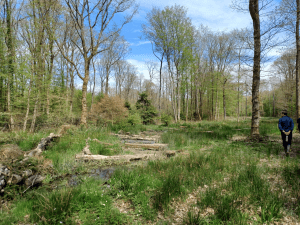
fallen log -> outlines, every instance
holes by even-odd
[[[125,147],[128,148],[140,148],[150,150],[162,150],[166,148],[167,148],[167,144],[141,144],[129,143],[125,143]]]
[[[165,151],[166,156],[168,157],[175,156],[176,152],[177,151],[168,150],[170,151]]]
[[[24,154],[25,157],[30,157],[37,156],[41,155],[41,154],[53,139],[56,138],[60,137],[60,135],[55,134],[51,133],[48,137],[44,138],[42,138],[40,142],[36,148]]]
[[[109,143],[102,142],[97,139],[93,139],[93,141],[99,142],[98,143],[103,145],[106,146],[113,146],[113,144]]]
[[[131,135],[124,135],[114,134],[117,136],[121,139],[124,140],[135,140],[148,141],[152,141],[157,142],[160,138],[161,137],[157,135],[153,136],[149,137],[151,136],[145,136],[135,135],[129,136]]]
[[[41,154],[46,148],[50,143],[52,141],[56,138],[58,138],[62,136],[66,131],[67,130],[72,126],[68,125],[64,125],[60,127],[62,128],[61,129],[58,134],[50,133],[50,135],[48,137],[44,138],[42,138],[37,147],[34,149],[30,151],[25,153],[24,156],[25,157],[30,157],[37,156],[41,155]]]
[[[128,161],[135,161],[149,158],[150,157],[155,155],[153,154],[147,154],[129,155],[121,155],[113,156],[95,155],[91,155],[77,154],[76,156],[75,154],[75,159],[90,160],[123,160],[121,159]]]

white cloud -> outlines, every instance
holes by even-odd
[[[142,73],[145,79],[149,79],[150,78],[149,75],[145,62],[147,60],[143,61],[134,59],[130,58],[132,59],[127,59],[126,61],[135,66],[140,74],[141,73]]]
[[[140,41],[136,43],[130,43],[131,46],[138,46],[152,43],[149,41]]]
[[[227,31],[231,30],[235,28],[241,28],[248,27],[251,23],[251,18],[249,13],[244,13],[238,12],[230,8],[231,3],[232,5],[232,0],[189,0],[185,1],[177,0],[151,0],[153,1],[145,0],[137,0],[141,7],[146,9],[151,10],[153,6],[163,8],[166,6],[171,6],[176,4],[183,6],[187,9],[187,14],[191,19],[194,25],[198,26],[201,24],[209,26],[212,30],[217,31]],[[145,12],[142,9],[142,15]],[[138,16],[140,17],[143,15]]]

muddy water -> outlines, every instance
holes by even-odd
[[[69,177],[68,177],[67,181],[70,186],[75,186],[79,185],[82,181],[83,178],[87,177],[91,177],[95,179],[101,179],[105,181],[106,181],[111,178],[114,173],[116,169],[121,169],[132,170],[132,166],[134,166],[132,161],[131,166],[116,166],[105,168],[91,169],[88,173],[79,175],[72,175]],[[154,140],[137,140],[129,139],[125,138],[127,139],[122,139],[122,142],[125,143],[148,144],[154,144],[157,142]],[[147,163],[149,162],[145,162],[145,166]]]
[[[115,167],[111,167],[107,168],[103,168],[93,169],[90,171],[90,173],[78,175],[70,175],[72,176],[68,178],[68,185],[72,186],[76,186],[79,185],[84,177],[91,177],[95,179],[98,179],[107,180],[112,176],[114,172],[117,168]]]

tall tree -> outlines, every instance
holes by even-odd
[[[176,6],[166,7],[162,10],[154,7],[151,12],[147,14],[148,25],[144,25],[143,30],[145,36],[154,43],[155,48],[155,52],[159,52],[164,54],[168,65],[169,75],[173,82],[172,104],[173,104],[174,117],[176,122],[180,120],[181,106],[181,93],[183,74],[184,69],[187,67],[187,62],[191,56],[190,50],[193,43],[194,28],[189,17],[187,17],[187,12],[185,8],[181,6],[175,5]]]
[[[6,44],[8,52],[7,69],[8,76],[7,79],[7,110],[10,117],[10,122],[9,124],[10,130],[14,130],[14,121],[12,109],[12,99],[11,95],[13,94],[13,87],[15,68],[14,69],[15,53],[15,47],[13,29],[12,12],[12,8],[13,0],[5,0],[4,5],[4,12],[6,19]]]
[[[118,36],[116,39],[114,36],[114,39],[107,43],[108,47],[107,46],[107,51],[104,52],[102,57],[101,59],[103,67],[104,65],[105,79],[105,92],[106,96],[108,94],[108,90],[110,75],[112,71],[114,64],[115,64],[120,60],[122,60],[129,51],[129,47],[128,44],[122,36]]]
[[[58,46],[66,60],[74,67],[79,77],[83,82],[82,89],[82,98],[81,105],[82,103],[81,124],[87,124],[87,88],[89,77],[91,61],[96,55],[109,49],[113,45],[114,41],[119,35],[120,32],[124,25],[128,23],[136,12],[137,8],[134,4],[135,0],[99,0],[95,1],[81,0],[65,0],[66,6],[70,17],[77,34],[79,41],[71,39],[74,45],[76,46],[82,57],[84,62],[84,74],[83,76],[76,64],[68,56],[62,46],[57,42]],[[125,17],[123,21],[119,22],[120,25],[113,24],[113,18],[117,15],[124,15],[124,12],[133,7],[133,11]],[[110,45],[102,47],[104,44],[110,40]]]
[[[299,118],[300,116],[300,82],[299,78],[300,68],[300,36],[299,32],[300,18],[300,1],[298,0],[283,0],[280,2],[280,6],[277,10],[281,16],[282,20],[283,28],[289,33],[290,33],[294,34],[295,39],[296,53],[296,104],[296,117]]]
[[[249,0],[249,11],[253,22],[254,40],[254,56],[253,71],[252,92],[252,113],[251,134],[253,136],[259,136],[259,94],[260,76],[260,72],[261,50],[261,41],[260,36],[261,38],[260,29],[260,25],[259,4],[259,0]]]

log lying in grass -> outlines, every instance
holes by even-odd
[[[113,156],[95,155],[91,155],[77,154],[76,156],[75,154],[75,159],[88,160],[120,160],[131,161],[135,161],[144,159],[148,159],[150,157],[155,155],[153,154],[147,154],[129,155],[121,155]]]
[[[198,132],[209,133],[214,133],[214,131],[200,131]]]
[[[30,157],[37,156],[41,155],[41,154],[53,139],[55,138],[62,137],[59,135],[51,133],[48,137],[44,138],[43,137],[37,147],[29,152],[24,154],[25,157]]]
[[[58,134],[50,133],[50,135],[48,137],[44,138],[42,138],[37,147],[34,149],[24,154],[25,157],[30,157],[37,156],[41,155],[41,154],[46,148],[50,143],[52,141],[56,138],[61,137],[66,131],[67,130],[72,126],[68,125],[63,125],[61,128],[61,129]]]
[[[99,142],[98,143],[103,145],[106,146],[113,146],[113,144],[109,143],[102,142],[97,139],[93,139],[93,141]]]
[[[166,156],[169,157],[175,156],[176,152],[177,151],[170,150],[169,151],[165,151]]]
[[[148,141],[152,141],[157,142],[160,138],[161,137],[157,135],[153,136],[149,137],[151,136],[147,136],[133,135],[126,135],[114,134],[117,136],[121,139],[124,140],[133,140]]]
[[[150,150],[162,150],[166,148],[167,148],[167,144],[141,144],[129,143],[125,143],[125,147],[128,148],[140,148]]]

